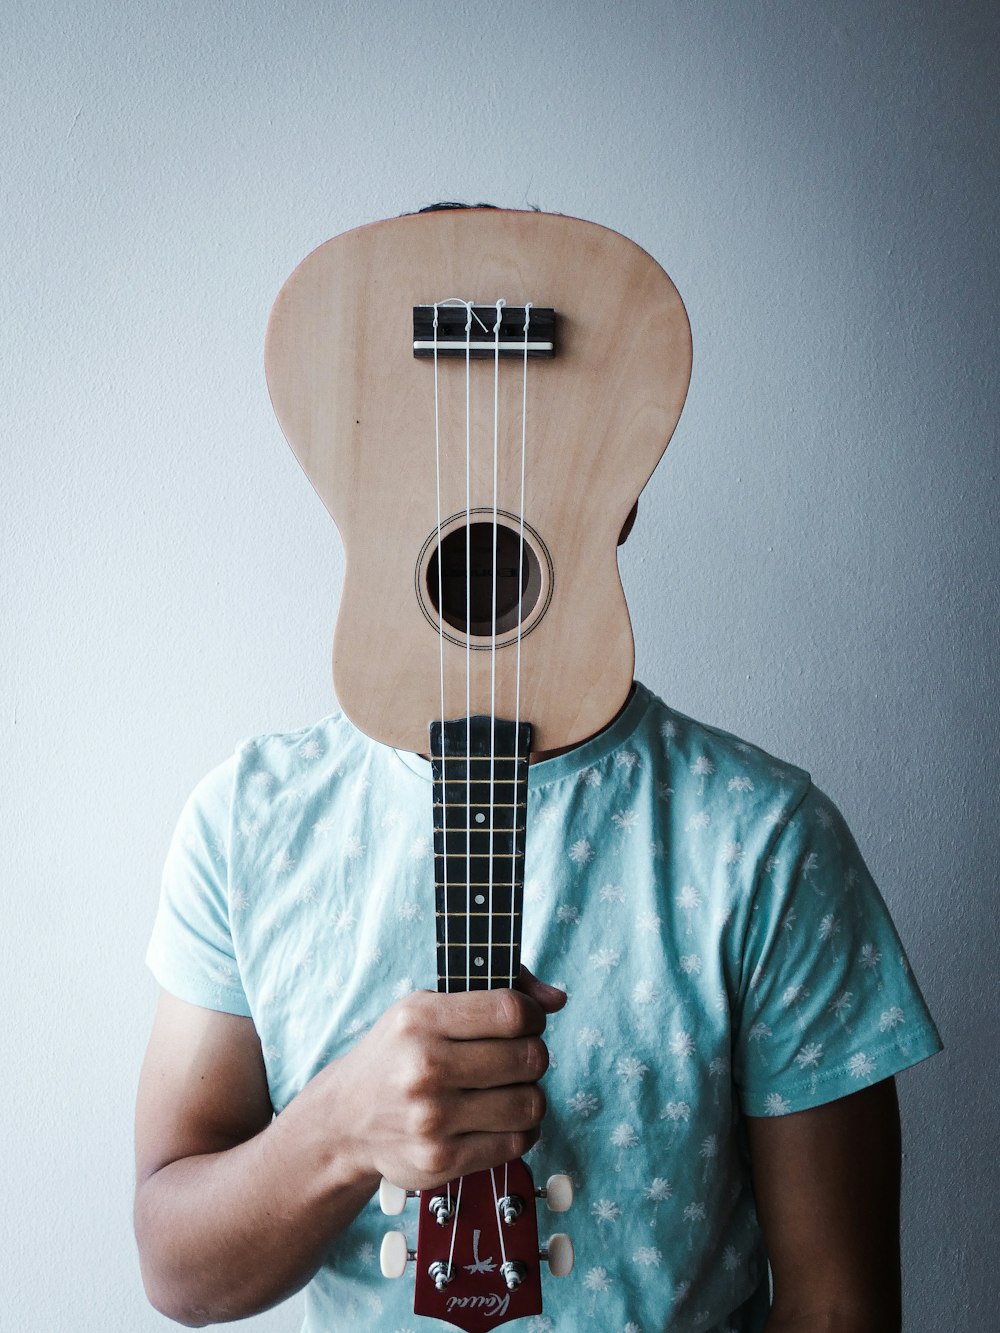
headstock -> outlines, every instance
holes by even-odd
[[[573,1247],[567,1235],[552,1235],[544,1253],[540,1253],[534,1198],[544,1197],[551,1211],[566,1211],[572,1202],[572,1184],[567,1176],[551,1176],[545,1190],[536,1191],[528,1167],[521,1160],[467,1176],[420,1195],[417,1251],[409,1252],[403,1232],[388,1232],[381,1248],[382,1273],[387,1277],[401,1276],[410,1257],[416,1260],[414,1312],[453,1324],[469,1333],[480,1333],[503,1323],[542,1312],[540,1261],[545,1258],[554,1277],[566,1275],[573,1267]],[[408,1193],[384,1182],[379,1194],[383,1210],[391,1215],[401,1212]]]

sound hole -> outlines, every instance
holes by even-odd
[[[541,587],[541,567],[528,541],[521,542],[518,531],[498,523],[496,530],[496,619],[494,631],[493,610],[493,567],[494,527],[491,520],[458,527],[443,538],[439,550],[433,553],[427,567],[426,583],[429,600],[448,625],[464,634],[491,637],[509,632],[526,619],[537,602]],[[439,606],[439,554],[441,558],[441,599],[444,607]],[[518,581],[519,570],[521,574],[519,602]]]

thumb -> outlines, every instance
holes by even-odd
[[[536,1001],[546,1013],[553,1013],[563,1008],[567,1000],[566,992],[539,980],[527,967],[522,964],[516,985],[517,989],[528,995]]]

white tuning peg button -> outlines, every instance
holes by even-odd
[[[405,1271],[406,1264],[410,1256],[405,1235],[398,1231],[392,1231],[385,1234],[380,1247],[380,1267],[383,1276],[387,1278],[400,1278]]]
[[[544,1256],[547,1260],[550,1273],[555,1277],[567,1276],[573,1269],[575,1256],[572,1241],[566,1233],[556,1233],[550,1237]]]
[[[379,1187],[379,1202],[382,1213],[389,1216],[396,1216],[402,1213],[405,1207],[407,1196],[407,1191],[382,1177]]]
[[[574,1189],[572,1180],[568,1174],[555,1174],[548,1178],[545,1194],[548,1210],[555,1212],[565,1212],[571,1207],[574,1197]]]

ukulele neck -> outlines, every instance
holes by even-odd
[[[513,987],[520,967],[528,761],[531,737],[531,725],[479,715],[430,724],[430,748],[433,779],[438,991],[447,992]]]

